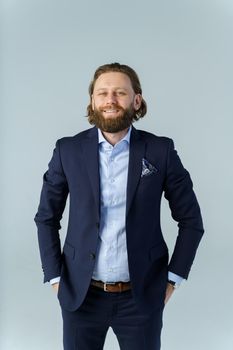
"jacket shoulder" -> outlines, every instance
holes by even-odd
[[[161,136],[142,130],[137,130],[138,135],[147,142],[154,144],[159,145],[166,147],[167,147],[171,144],[173,144],[173,140],[169,137],[165,136]]]
[[[80,132],[79,133],[72,136],[66,136],[61,138],[57,140],[57,144],[58,143],[62,146],[76,144],[89,137],[97,135],[97,129],[94,127],[93,127]]]

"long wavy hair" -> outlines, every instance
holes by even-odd
[[[111,72],[119,72],[127,75],[129,78],[131,82],[133,90],[134,90],[135,94],[142,94],[142,91],[140,82],[137,74],[132,68],[127,65],[125,65],[117,63],[112,63],[110,64],[106,64],[101,66],[95,71],[93,79],[90,84],[89,87],[90,104],[87,107],[87,114],[90,124],[93,124],[94,122],[93,118],[94,112],[92,108],[92,97],[95,84],[96,81],[101,74]],[[141,106],[135,113],[134,118],[133,116],[133,121],[137,121],[141,118],[143,118],[147,111],[147,106],[146,101],[142,98]]]

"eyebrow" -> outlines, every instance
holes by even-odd
[[[113,89],[116,90],[123,90],[127,91],[127,89],[122,87],[117,87]],[[96,91],[105,90],[109,89],[107,88],[98,88],[100,89],[96,89]]]

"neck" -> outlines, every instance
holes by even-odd
[[[121,131],[115,133],[111,133],[103,131],[102,132],[102,133],[104,137],[110,144],[114,146],[117,143],[122,139],[124,138],[127,133],[129,129],[128,127],[127,129],[125,129]]]

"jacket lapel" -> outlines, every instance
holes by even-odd
[[[146,143],[141,138],[137,130],[133,127],[132,126],[132,130],[130,140],[129,162],[128,171],[127,192],[126,211],[126,215],[127,217],[136,189],[138,184],[141,176],[142,166],[142,160],[145,154],[145,149]]]
[[[99,160],[98,139],[98,135],[97,128],[95,127],[91,129],[90,130],[87,136],[82,142],[82,146],[85,164],[86,164],[87,171],[91,185],[93,193],[95,204],[96,204],[98,217],[99,217],[100,213],[100,189],[99,166]]]

